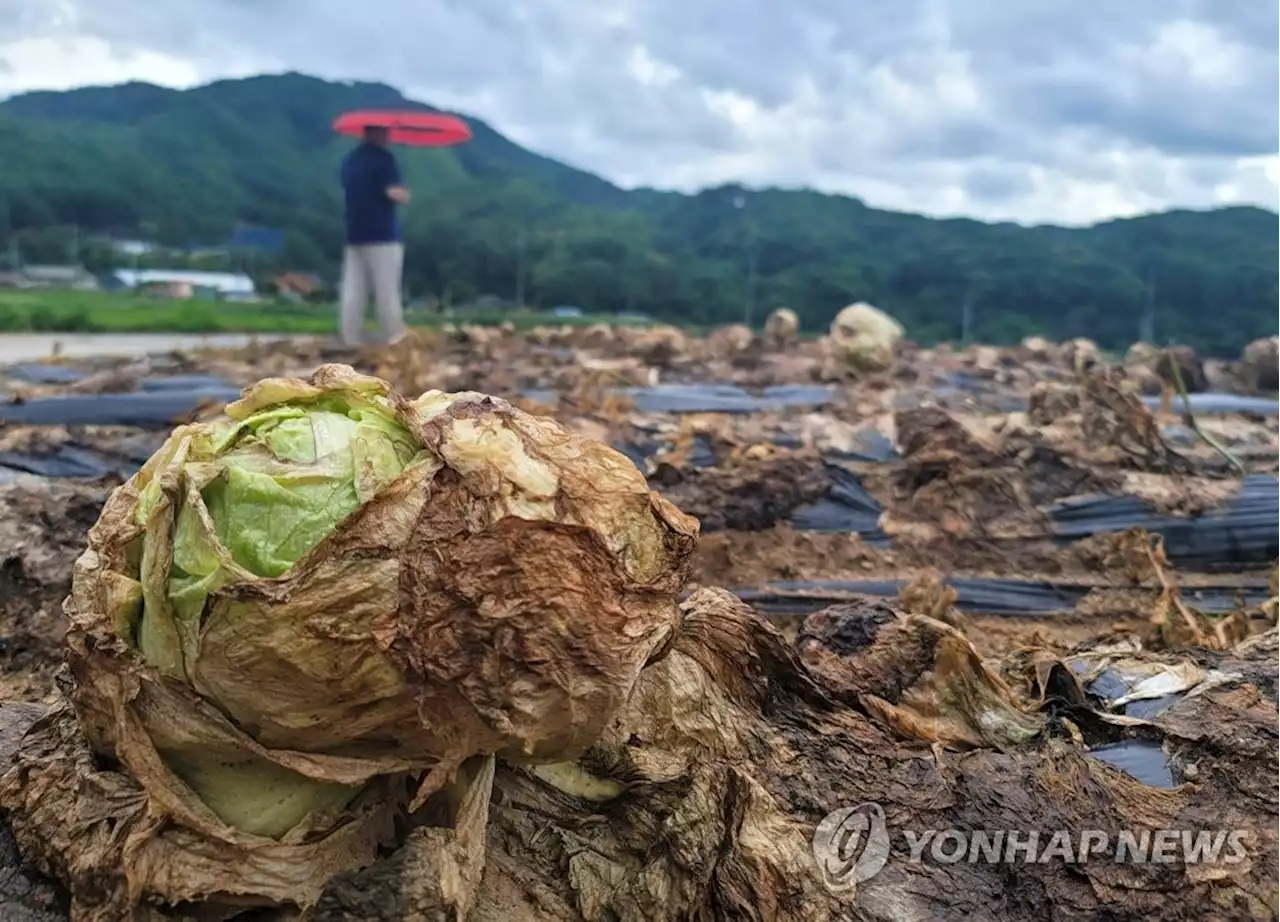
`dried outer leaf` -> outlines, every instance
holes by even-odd
[[[157,899],[173,905],[187,900],[205,902],[206,919],[227,918],[248,907],[272,903],[305,907],[313,903],[330,877],[348,867],[369,865],[380,847],[392,841],[394,817],[404,800],[403,783],[397,797],[392,779],[384,778],[369,787],[322,838],[286,843],[241,833],[218,822],[179,824],[171,821],[153,794],[128,774],[101,769],[70,707],[60,703],[30,728],[11,768],[0,780],[0,799],[25,858],[41,872],[64,882],[71,894],[76,922],[147,922],[155,917],[146,902]]]
[[[935,568],[928,568],[921,571],[912,582],[900,589],[898,597],[904,613],[921,615],[945,622],[960,630],[964,630],[964,618],[954,606],[959,596],[955,588],[944,583],[940,572]]]
[[[1228,650],[1255,632],[1255,627],[1245,610],[1236,610],[1223,617],[1212,617],[1182,602],[1177,588],[1171,586],[1162,590],[1153,608],[1151,623],[1156,629],[1161,646],[1168,649],[1199,647],[1216,651]],[[1265,630],[1269,623],[1257,625],[1258,630]]]
[[[485,868],[486,832],[495,773],[495,759],[487,756],[472,778],[459,778],[456,806],[444,826],[422,826],[414,829],[392,859],[366,871],[347,872],[334,878],[315,907],[309,922],[374,922],[381,919],[459,920],[468,918]]]
[[[852,917],[854,891],[827,891],[811,853],[812,823],[795,812],[757,769],[773,756],[785,761],[790,751],[782,737],[759,734],[761,711],[789,701],[809,701],[823,710],[832,706],[776,632],[728,592],[702,588],[684,604],[687,620],[669,655],[645,670],[623,712],[581,762],[592,776],[626,783],[627,791],[605,803],[536,778],[532,772],[499,768],[497,784],[503,795],[491,818],[488,863],[473,918],[626,920],[710,918],[805,922]],[[527,861],[532,853],[559,870],[546,873]]]
[[[1046,726],[1032,704],[1021,702],[1001,677],[985,665],[973,645],[954,626],[920,615],[902,616],[883,603],[868,600],[834,606],[807,618],[797,637],[797,646],[806,664],[846,698],[853,700],[904,738],[922,740],[953,747],[1011,749],[1031,740]]]
[[[1076,706],[1086,705],[1088,701],[1080,677],[1076,675],[1056,652],[1039,647],[1032,647],[1015,652],[1000,663],[1001,674],[1029,702],[1042,709],[1051,702],[1060,702]]]
[[[1111,446],[1131,459],[1140,462],[1144,469],[1188,473],[1191,469],[1190,461],[1168,446],[1161,434],[1159,423],[1133,388],[1124,381],[1122,371],[1101,366],[1092,370],[1081,378],[1081,427],[1086,444]]]
[[[1163,536],[1153,536],[1140,527],[1134,527],[1119,533],[1099,536],[1100,541],[1105,542],[1102,558],[1102,566],[1108,571],[1115,569],[1122,570],[1130,582],[1139,585],[1159,580],[1170,565],[1164,550]]]
[[[1038,427],[1046,427],[1079,412],[1081,399],[1079,390],[1073,386],[1045,381],[1035,383],[1028,397],[1028,417],[1031,424]]]
[[[899,448],[904,458],[915,468],[940,468],[945,471],[951,468],[964,470],[977,469],[993,464],[998,456],[998,447],[991,433],[981,431],[976,421],[965,421],[939,408],[923,407],[898,411],[893,418]]]
[[[6,922],[65,922],[64,897],[52,881],[36,872],[29,863],[23,862],[6,818],[0,813],[0,902]],[[0,702],[0,774],[7,770],[20,747],[24,734],[47,710],[47,706],[28,702]]]

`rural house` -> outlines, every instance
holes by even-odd
[[[126,288],[141,291],[154,291],[168,297],[190,298],[205,290],[212,296],[225,299],[238,299],[252,297],[257,293],[252,279],[246,274],[187,270],[145,269],[141,270],[119,269],[110,274],[116,283]]]

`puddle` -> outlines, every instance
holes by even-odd
[[[1143,784],[1161,788],[1171,788],[1177,786],[1172,770],[1159,744],[1144,740],[1126,740],[1096,747],[1089,751],[1088,755],[1121,770]]]

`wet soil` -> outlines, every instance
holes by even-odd
[[[1089,372],[1015,350],[906,350],[886,373],[824,382],[820,343],[800,343],[788,352],[640,331],[544,329],[524,333],[463,327],[410,338],[392,349],[352,351],[310,341],[118,358],[61,358],[0,370],[0,702],[54,702],[71,568],[106,496],[151,454],[174,424],[214,414],[234,390],[269,375],[306,375],[322,362],[345,361],[412,395],[433,388],[494,393],[619,449],[646,474],[652,487],[701,521],[686,634],[651,675],[614,753],[607,738],[592,757],[644,782],[613,822],[508,766],[496,770],[485,879],[463,872],[476,919],[578,918],[568,906],[592,893],[601,918],[655,917],[672,907],[598,881],[647,880],[644,862],[667,852],[720,855],[681,891],[660,872],[667,900],[706,894],[685,916],[746,917],[774,897],[779,876],[809,846],[791,833],[777,855],[751,854],[744,818],[772,830],[812,822],[846,801],[850,787],[908,814],[970,829],[1006,799],[1013,810],[1170,821],[1182,809],[1207,815],[1236,809],[1244,826],[1274,814],[1274,771],[1265,791],[1258,766],[1274,766],[1277,417],[1270,397],[1197,394],[1195,421],[1139,398],[1121,370],[1102,365]],[[1248,683],[1186,697],[1129,736],[1078,689],[1071,713],[1018,714],[1044,730],[1043,746],[1010,754],[973,715],[948,715],[950,737],[921,735],[920,700],[1005,702],[1052,697],[1031,678],[1055,675],[1059,693],[1080,650],[1129,650],[1243,674]],[[1014,918],[1084,917],[1110,899],[1151,918],[1179,916],[1165,894],[1184,893],[1197,914],[1276,907],[1253,875],[1223,886],[1148,877],[1082,879],[1055,869],[997,873],[961,866],[956,874],[883,881],[865,897],[893,918],[901,893],[914,893],[948,919],[997,902]],[[390,919],[458,897],[434,891],[432,833],[413,836],[381,865],[333,880],[317,919]],[[0,892],[31,919],[65,918],[64,894],[14,870],[13,841],[0,823]],[[687,829],[726,823],[722,842],[708,851],[668,823],[704,788],[708,803],[727,805]],[[750,754],[733,765],[704,756],[703,710],[711,699],[737,716],[715,723],[726,750]],[[789,899],[812,918],[845,917],[821,890],[796,882]],[[671,696],[669,726],[653,727],[646,696]],[[37,714],[8,706],[0,726],[27,727]],[[644,778],[645,766],[684,765],[685,776]],[[1198,771],[1203,788],[1160,792]],[[753,614],[710,587],[727,587],[756,609]],[[939,748],[976,743],[990,747],[968,756]],[[45,732],[76,733],[65,714]],[[0,731],[0,764],[17,751]],[[83,771],[52,758],[49,771]],[[961,682],[964,695],[928,683]],[[557,883],[577,874],[578,892]]]
[[[426,389],[476,389],[508,398],[622,450],[648,475],[652,486],[703,523],[692,584],[748,591],[765,600],[789,584],[909,583],[918,573],[936,568],[946,580],[987,579],[1108,590],[1132,585],[1097,543],[1135,524],[1164,535],[1183,584],[1233,578],[1257,591],[1276,557],[1276,418],[1254,412],[1203,415],[1197,420],[1235,460],[1193,435],[1188,443],[1178,412],[1155,413],[1127,390],[1123,370],[1103,367],[1085,380],[1061,362],[1007,350],[906,349],[889,372],[836,383],[819,381],[820,344],[803,341],[784,354],[714,336],[704,340],[634,331],[544,327],[524,333],[464,326],[414,337],[390,349],[346,350],[312,339],[116,358],[98,356],[26,361],[1,369],[0,440],[0,693],[39,697],[47,692],[63,624],[59,605],[69,586],[70,567],[105,495],[154,451],[172,424],[216,413],[226,394],[266,375],[305,375],[324,361],[346,361],[413,394]],[[1067,605],[1050,616],[1002,611],[979,632],[985,650],[1028,636],[1080,636],[1105,618]],[[1139,605],[1117,614],[1119,625],[1142,623],[1151,614]],[[818,585],[801,606],[835,596]]]

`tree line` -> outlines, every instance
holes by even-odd
[[[456,306],[487,294],[539,308],[571,304],[590,312],[639,312],[664,320],[708,325],[739,321],[759,324],[773,307],[790,306],[808,329],[822,329],[842,306],[863,299],[892,312],[923,343],[962,336],[1003,344],[1034,333],[1059,339],[1086,335],[1106,347],[1122,348],[1146,331],[1160,342],[1181,341],[1213,354],[1235,354],[1249,340],[1276,333],[1278,217],[1274,212],[1249,207],[1170,212],[1076,229],[933,219],[878,210],[852,198],[808,191],[748,190],[732,185],[692,195],[616,189],[599,179],[519,148],[479,122],[472,144],[451,150],[398,151],[416,200],[404,212],[407,291]],[[0,250],[17,238],[28,260],[63,261],[71,244],[92,269],[133,264],[90,238],[97,234],[144,237],[175,247],[225,242],[238,222],[285,229],[285,246],[279,254],[230,257],[255,272],[310,271],[334,281],[340,263],[342,224],[336,165],[350,142],[327,135],[330,113],[358,105],[388,105],[389,87],[335,84],[288,75],[227,82],[182,92],[143,85],[21,96],[0,105]]]

